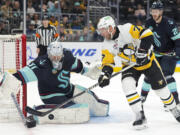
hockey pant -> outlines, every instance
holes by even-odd
[[[166,80],[167,82],[167,86],[170,91],[173,95],[177,105],[179,102],[178,94],[177,89],[176,82],[173,76],[172,76],[174,73],[176,65],[176,60],[172,57],[166,56],[162,56],[164,57],[158,57],[157,59],[159,63],[160,64]],[[151,86],[149,80],[146,78],[145,78],[143,83],[141,95],[143,96],[147,96],[149,91],[151,88]]]

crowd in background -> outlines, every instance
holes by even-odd
[[[41,0],[27,0],[27,13],[26,17],[27,21],[26,20],[27,36],[32,38],[35,33],[36,28],[41,24],[42,16],[43,14],[47,14],[49,16],[50,24],[56,26],[59,33],[61,41],[102,41],[102,38],[98,35],[96,31],[95,32],[97,22],[99,18],[93,19],[90,18],[88,23],[87,20],[87,0],[60,0],[60,5],[57,0],[43,0],[43,3],[41,3]],[[23,0],[0,0],[0,34],[10,34],[15,33],[22,32],[23,28]],[[142,25],[147,16],[147,12],[146,8],[147,4],[147,1],[137,0],[120,0],[119,7],[120,23],[129,22],[134,23],[138,25]],[[180,0],[164,0],[163,2],[166,8],[165,9],[164,14],[176,20],[176,22],[180,22]],[[118,1],[114,0],[98,0],[101,5],[103,6],[116,5]],[[118,10],[116,8],[112,6],[111,8],[111,12],[114,16]],[[61,13],[61,16],[58,15]]]

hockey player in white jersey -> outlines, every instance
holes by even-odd
[[[102,51],[102,66],[103,64],[102,72],[99,78],[99,86],[102,87],[109,85],[111,76],[113,72],[113,67],[115,63],[115,58],[122,62],[123,68],[131,64],[131,62],[137,62],[136,66],[129,69],[122,73],[122,87],[128,102],[131,108],[134,113],[136,118],[134,122],[133,121],[133,126],[137,129],[141,129],[146,127],[146,118],[143,109],[141,100],[139,95],[136,89],[141,74],[144,74],[148,78],[151,85],[153,89],[157,96],[159,96],[163,103],[168,106],[168,107],[178,122],[180,122],[180,110],[177,109],[173,96],[167,88],[165,79],[162,73],[161,68],[158,63],[152,50],[153,38],[153,32],[149,29],[143,29],[142,27],[133,25],[129,23],[123,24],[125,25],[120,25],[116,26],[114,20],[111,16],[105,16],[100,19],[97,26],[97,31],[105,38],[104,43],[105,45]]]

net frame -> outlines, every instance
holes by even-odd
[[[1,40],[3,44],[2,45],[2,62],[1,61],[2,66],[1,69],[3,72],[8,70],[8,71],[12,73],[15,72],[25,66],[26,66],[26,35],[22,34],[17,34],[19,35],[0,35],[0,40]],[[12,43],[10,42],[15,42],[15,48],[12,48],[12,50],[16,51],[14,52],[15,62],[15,69],[6,69],[5,60],[6,60],[5,56],[6,57],[5,51],[7,51],[4,46],[6,42]],[[25,108],[27,105],[27,85],[23,85],[21,90],[18,92],[17,96],[17,100],[20,105],[24,115],[27,116],[27,114],[25,110]]]

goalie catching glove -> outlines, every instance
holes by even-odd
[[[141,66],[150,62],[150,58],[148,54],[148,51],[143,49],[138,49],[135,54],[136,60],[137,65]]]
[[[108,85],[109,85],[111,76],[113,72],[113,68],[109,66],[104,66],[102,70],[102,72],[100,76],[99,77],[98,82],[100,87],[104,87]]]

